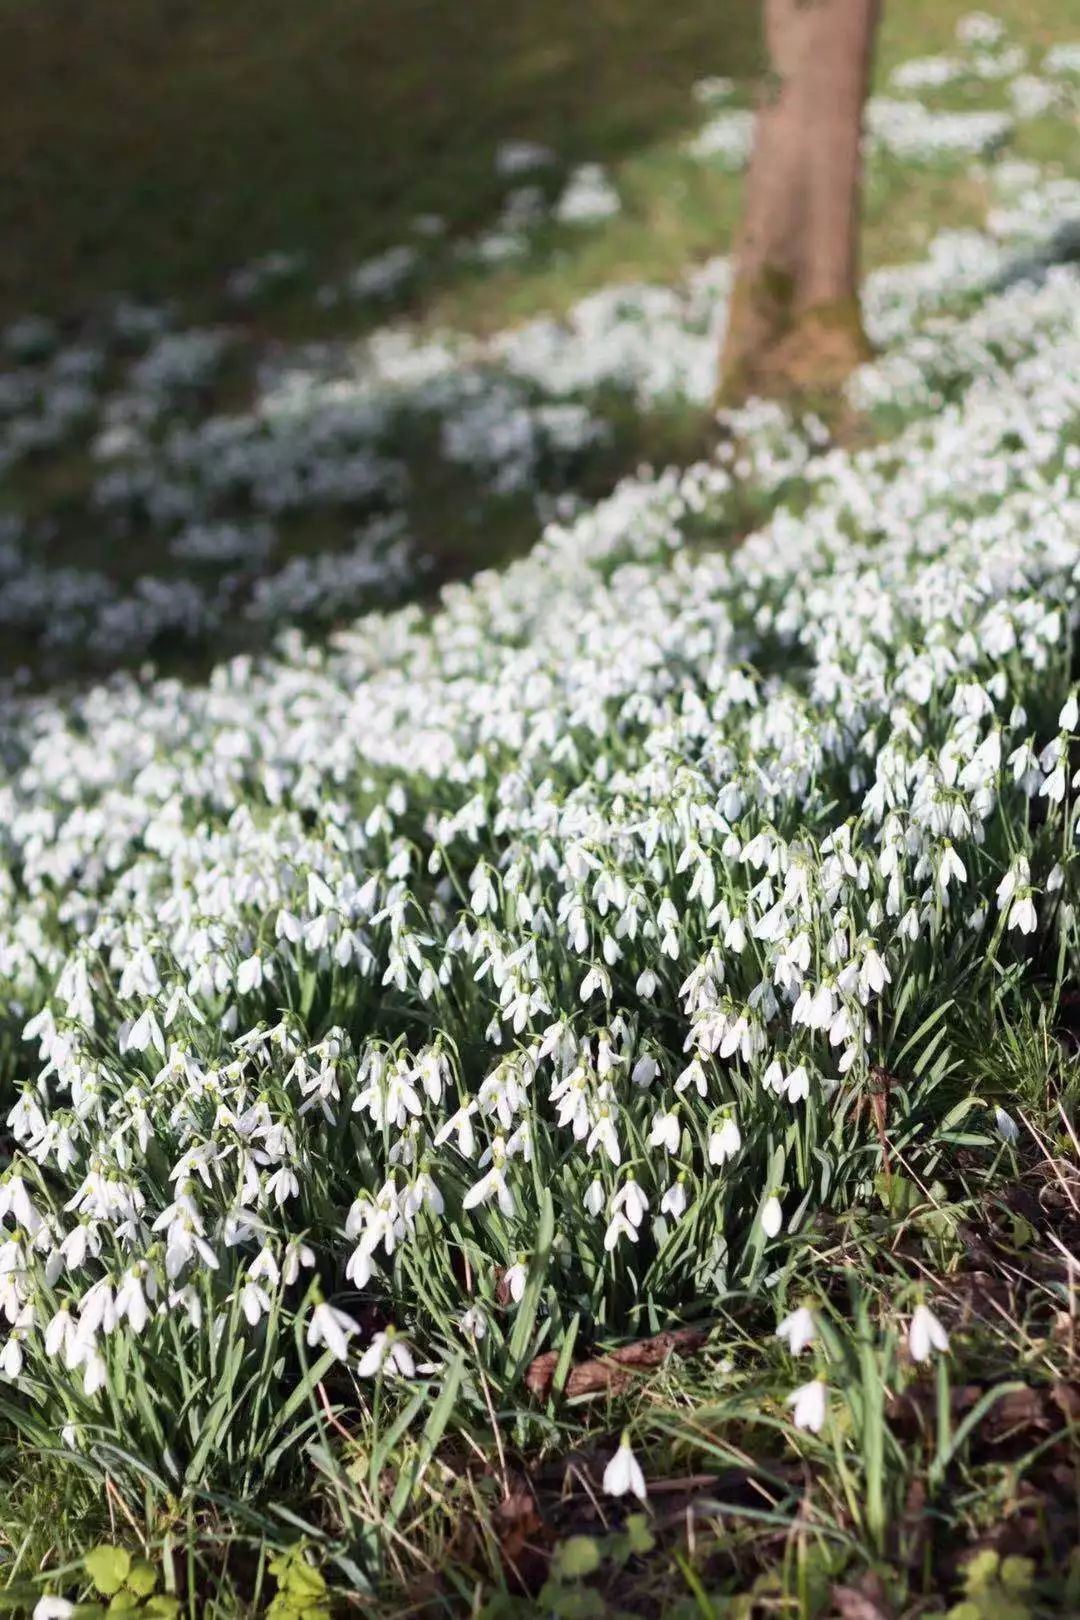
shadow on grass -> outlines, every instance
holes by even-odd
[[[0,233],[0,316],[36,309],[63,315],[94,297],[119,291],[155,298],[212,296],[229,270],[269,250],[303,248],[320,267],[348,264],[403,240],[418,213],[438,213],[453,231],[468,231],[491,219],[508,185],[493,170],[497,143],[522,138],[549,144],[562,160],[614,162],[694,119],[690,85],[703,73],[749,74],[759,57],[758,0],[686,0],[671,8],[646,0],[330,0],[154,0],[5,0],[0,15]]]

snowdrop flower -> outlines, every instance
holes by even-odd
[[[306,1341],[309,1348],[324,1344],[340,1361],[348,1357],[348,1339],[359,1330],[357,1324],[345,1313],[320,1300],[313,1308],[306,1335]]]
[[[786,1079],[786,1094],[789,1102],[793,1104],[806,1099],[809,1095],[810,1087],[808,1074],[804,1065],[799,1064]]]
[[[735,1119],[730,1115],[725,1115],[718,1128],[711,1132],[708,1141],[708,1156],[710,1164],[718,1167],[722,1166],[740,1151],[742,1144],[741,1134]]]
[[[651,1055],[646,1053],[641,1055],[637,1060],[631,1072],[631,1083],[638,1087],[647,1088],[659,1073],[659,1065]]]
[[[793,1407],[793,1421],[797,1427],[818,1434],[824,1425],[827,1407],[827,1387],[820,1379],[815,1379],[799,1387],[787,1399],[786,1404]]]
[[[776,1336],[786,1341],[792,1354],[798,1355],[814,1341],[817,1335],[817,1326],[812,1311],[806,1307],[799,1307],[781,1321],[776,1331]]]
[[[948,1335],[939,1320],[928,1307],[920,1303],[915,1309],[909,1326],[908,1345],[912,1359],[918,1363],[926,1361],[935,1350],[943,1353],[949,1350]]]
[[[1017,929],[1023,934],[1028,935],[1035,932],[1038,923],[1037,914],[1030,890],[1019,892],[1011,907],[1008,919],[1008,929]]]
[[[523,1297],[528,1275],[528,1269],[523,1259],[519,1259],[505,1270],[502,1280],[510,1298],[514,1303],[519,1303]]]
[[[621,1238],[625,1237],[631,1242],[636,1244],[638,1240],[638,1232],[636,1226],[629,1221],[621,1211],[615,1213],[610,1220],[605,1232],[604,1247],[607,1252],[613,1252]]]
[[[240,1302],[242,1311],[249,1325],[253,1327],[257,1325],[262,1316],[271,1310],[272,1304],[271,1298],[258,1282],[249,1273],[240,1290]]]
[[[613,1212],[623,1212],[634,1228],[640,1225],[649,1206],[649,1200],[631,1170],[625,1180],[612,1199],[611,1206]]]
[[[655,1115],[647,1142],[650,1147],[665,1147],[670,1154],[677,1152],[681,1135],[681,1126],[677,1113],[673,1110],[667,1113]]]
[[[766,1237],[771,1239],[777,1236],[783,1226],[783,1212],[779,1198],[775,1193],[771,1193],[766,1199],[761,1212],[761,1227]]]
[[[406,1378],[414,1378],[416,1371],[415,1362],[409,1347],[392,1326],[383,1331],[376,1332],[356,1367],[360,1377],[371,1377],[380,1372],[397,1373]]]
[[[1015,1144],[1019,1138],[1019,1129],[1015,1121],[1009,1113],[1000,1106],[996,1106],[994,1112],[995,1123],[998,1131],[1002,1138],[1010,1144]]]
[[[503,1215],[508,1218],[514,1215],[516,1207],[512,1193],[507,1184],[503,1169],[503,1155],[494,1155],[491,1167],[468,1191],[463,1200],[463,1208],[470,1209],[487,1202],[494,1196]]]
[[[586,1190],[584,1198],[584,1204],[589,1214],[596,1218],[604,1208],[605,1196],[603,1186],[598,1177],[594,1177]]]
[[[260,956],[256,954],[247,958],[238,965],[236,976],[236,986],[239,994],[246,994],[260,987],[263,981],[264,973],[264,965]]]
[[[67,1620],[75,1614],[76,1605],[72,1602],[59,1596],[47,1596],[40,1597],[35,1606],[33,1612],[33,1620]]]
[[[483,1338],[487,1330],[486,1318],[478,1305],[472,1305],[464,1312],[459,1323],[462,1332],[468,1337],[478,1341]]]
[[[614,1122],[612,1106],[604,1102],[600,1107],[586,1143],[586,1150],[591,1156],[598,1146],[602,1146],[613,1165],[618,1166],[621,1161],[621,1150]]]
[[[606,1494],[617,1498],[630,1492],[644,1503],[647,1494],[643,1473],[630,1446],[628,1434],[624,1431],[618,1449],[606,1465],[603,1477],[603,1488]]]
[[[686,1209],[688,1200],[687,1196],[685,1175],[680,1174],[676,1181],[665,1192],[662,1197],[660,1206],[662,1213],[669,1214],[676,1220],[680,1219]]]
[[[23,1354],[21,1338],[17,1332],[12,1331],[7,1336],[0,1354],[0,1369],[7,1378],[13,1381],[19,1377],[23,1367]]]
[[[951,842],[946,842],[942,851],[937,872],[937,883],[943,895],[947,892],[950,881],[955,877],[960,884],[967,882],[967,870]]]

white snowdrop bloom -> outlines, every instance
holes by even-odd
[[[666,1189],[661,1199],[660,1207],[662,1213],[671,1215],[674,1220],[679,1220],[685,1212],[688,1200],[685,1180],[681,1174],[674,1183]]]
[[[762,1076],[762,1085],[766,1090],[770,1090],[779,1095],[785,1093],[787,1081],[780,1063],[777,1059],[773,1059],[767,1067]]]
[[[617,1166],[621,1161],[621,1150],[615,1124],[613,1106],[604,1102],[600,1107],[586,1142],[586,1150],[591,1156],[599,1146],[603,1147],[611,1163]]]
[[[799,1307],[780,1322],[776,1331],[776,1336],[786,1341],[793,1355],[798,1355],[817,1338],[817,1325],[812,1311],[806,1307]]]
[[[38,1599],[33,1610],[33,1620],[68,1620],[75,1614],[76,1604],[62,1597],[46,1595]]]
[[[937,871],[937,884],[943,894],[947,891],[950,881],[954,878],[960,883],[967,882],[967,870],[952,844],[947,842],[942,849]]]
[[[507,1184],[503,1168],[503,1158],[501,1153],[485,1174],[469,1188],[463,1200],[463,1208],[470,1209],[486,1203],[494,1197],[503,1215],[508,1218],[514,1215],[516,1206],[513,1195]]]
[[[659,1073],[659,1066],[655,1059],[649,1054],[642,1054],[635,1063],[631,1073],[631,1083],[638,1087],[646,1088],[650,1085]]]
[[[467,1337],[478,1341],[483,1338],[487,1330],[486,1317],[478,1305],[472,1305],[461,1316],[459,1325],[461,1330]],[[371,1354],[370,1347],[364,1359]]]
[[[949,1348],[948,1335],[938,1319],[926,1305],[920,1303],[915,1309],[909,1326],[908,1339],[909,1350],[913,1361],[920,1363],[928,1359],[934,1351],[947,1352]]]
[[[584,1198],[584,1204],[589,1214],[595,1218],[599,1216],[605,1205],[606,1197],[602,1184],[598,1177],[594,1177],[587,1187]]]
[[[673,1110],[654,1116],[648,1138],[648,1146],[653,1147],[664,1147],[669,1153],[677,1153],[681,1136],[681,1126],[677,1113]]]
[[[239,964],[236,974],[236,986],[239,994],[247,994],[261,986],[264,976],[264,965],[261,957],[256,954],[247,958]]]
[[[646,1484],[642,1470],[631,1448],[628,1435],[624,1432],[617,1450],[605,1467],[603,1478],[603,1491],[610,1496],[618,1497],[631,1493],[644,1503],[647,1495]]]
[[[621,1211],[617,1211],[611,1217],[605,1232],[604,1243],[605,1251],[612,1252],[619,1243],[620,1238],[625,1238],[636,1244],[638,1240],[638,1229]]]
[[[1019,1138],[1019,1128],[1010,1114],[1002,1107],[996,1106],[994,1111],[995,1125],[1002,1138],[1011,1144],[1015,1144]]]
[[[458,1151],[467,1159],[473,1158],[475,1151],[475,1136],[472,1124],[472,1117],[478,1106],[473,1101],[458,1108],[437,1132],[434,1141],[436,1147],[444,1145],[452,1135],[456,1136]]]
[[[125,1274],[116,1290],[114,1307],[116,1320],[126,1319],[133,1332],[137,1334],[142,1332],[149,1318],[148,1293],[151,1300],[156,1296],[156,1288],[152,1273],[139,1261]]]
[[[793,1104],[806,1100],[810,1092],[809,1076],[804,1065],[799,1064],[786,1079],[785,1088],[788,1101]],[[847,1032],[846,1027],[841,1039],[845,1038]]]
[[[742,1140],[738,1125],[732,1115],[726,1115],[710,1134],[708,1141],[708,1156],[710,1164],[720,1167],[733,1158],[741,1150]]]
[[[121,1056],[128,1051],[143,1052],[153,1046],[164,1059],[166,1052],[164,1037],[151,1007],[147,1007],[139,1017],[126,1028],[122,1026],[118,1041],[118,1048]]]
[[[1030,890],[1018,893],[1010,909],[1008,920],[1008,928],[1017,930],[1024,935],[1034,933],[1038,925],[1037,913]]]
[[[699,1058],[695,1057],[676,1079],[674,1087],[677,1094],[682,1094],[692,1087],[699,1097],[705,1097],[707,1090],[707,1077],[703,1066]]]
[[[357,1374],[362,1377],[372,1377],[379,1373],[397,1374],[411,1380],[416,1374],[415,1360],[407,1344],[392,1326],[383,1331],[376,1332],[357,1365]]]
[[[1072,692],[1059,712],[1058,723],[1059,729],[1064,732],[1072,733],[1076,732],[1080,709],[1076,693]]]
[[[1063,802],[1065,796],[1067,776],[1064,759],[1059,757],[1056,762],[1047,772],[1039,790],[1039,796],[1047,798],[1052,804],[1059,804]]]
[[[555,218],[562,224],[586,224],[605,219],[618,212],[621,206],[618,194],[600,164],[586,163],[578,166],[572,173],[564,190],[555,207]]]
[[[613,1213],[623,1213],[628,1221],[636,1228],[640,1225],[649,1206],[648,1198],[631,1171],[611,1200],[611,1209]]]
[[[783,1213],[781,1204],[776,1194],[770,1194],[766,1199],[762,1207],[760,1219],[762,1229],[766,1237],[771,1239],[777,1236],[783,1226]]]
[[[13,1331],[6,1336],[3,1347],[0,1351],[0,1371],[11,1381],[18,1379],[22,1370],[24,1360],[21,1335]]]
[[[786,1404],[793,1408],[793,1421],[797,1427],[818,1434],[824,1426],[827,1410],[827,1387],[820,1379],[814,1379],[796,1389],[787,1399]]]
[[[249,1275],[241,1288],[239,1298],[242,1311],[249,1325],[253,1327],[257,1325],[263,1315],[272,1310],[272,1301],[266,1290]]]
[[[40,1231],[43,1221],[31,1198],[24,1179],[16,1173],[7,1176],[0,1184],[0,1221],[9,1214],[31,1239]],[[9,1125],[15,1126],[14,1109],[8,1117]]]
[[[359,1328],[350,1316],[320,1300],[313,1308],[306,1333],[306,1341],[309,1348],[324,1344],[338,1360],[345,1360],[348,1355],[348,1340]]]
[[[651,968],[644,968],[636,980],[636,993],[644,999],[649,1001],[655,995],[659,982],[657,976]]]
[[[87,1397],[91,1397],[104,1387],[107,1381],[107,1365],[98,1350],[89,1349],[81,1361],[83,1373],[83,1392]]]
[[[520,1259],[507,1268],[503,1275],[503,1282],[511,1300],[516,1303],[520,1302],[523,1296],[528,1276],[528,1269],[524,1261]]]
[[[66,1302],[54,1314],[47,1325],[44,1340],[45,1351],[48,1356],[54,1357],[67,1352],[69,1346],[74,1342],[76,1334],[76,1322]]]
[[[1009,904],[1019,887],[1028,887],[1030,883],[1030,867],[1027,858],[1021,855],[1014,860],[999,883],[997,890],[998,909],[1003,910]]]

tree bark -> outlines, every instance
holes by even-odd
[[[765,31],[771,69],[759,101],[721,370],[721,400],[732,403],[751,395],[834,388],[870,351],[861,320],[858,297],[858,226],[862,120],[880,0],[764,0]]]

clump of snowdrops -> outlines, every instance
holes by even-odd
[[[876,451],[821,452],[763,411],[738,422],[748,466],[776,486],[797,466],[801,497],[731,556],[689,545],[723,510],[732,475],[720,464],[628,483],[507,571],[446,592],[438,612],[368,616],[323,652],[296,638],[271,659],[224,664],[203,687],[121,680],[69,700],[23,699],[4,712],[0,831],[8,1162],[0,1180],[0,1302],[7,1411],[36,1446],[69,1445],[96,1467],[153,1480],[164,1490],[257,1489],[326,1435],[334,1414],[387,1383],[478,1392],[514,1386],[537,1350],[650,1331],[740,1289],[767,1290],[772,1266],[821,1213],[872,1199],[882,1163],[880,1096],[888,1092],[888,1150],[915,1175],[946,1174],[955,1141],[990,1163],[1001,1142],[992,1089],[974,1090],[962,1057],[1020,1009],[1053,996],[1075,971],[1075,639],[1080,548],[1080,345],[1073,330],[1077,277],[1064,269],[1009,290],[916,349],[930,378],[949,370],[952,401]],[[792,1397],[795,1421],[816,1428],[825,1396],[814,1379]],[[938,1330],[915,1313],[912,1349]]]

